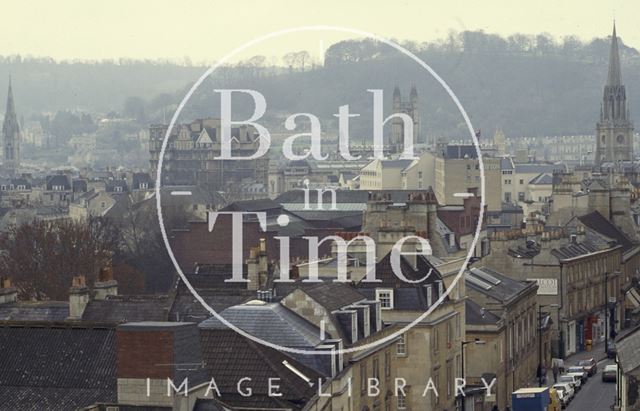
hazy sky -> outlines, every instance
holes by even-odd
[[[528,34],[546,32],[558,37],[574,35],[586,40],[609,35],[614,16],[618,27],[618,33],[626,44],[640,49],[640,32],[637,25],[637,17],[640,13],[640,2],[636,0],[599,1],[595,0],[477,0],[473,1],[383,0],[293,0],[191,0],[187,1],[139,0],[112,0],[106,1],[64,0],[48,1],[4,0],[2,10],[4,16],[0,25],[0,55],[16,54],[53,57],[57,59],[95,59],[124,57],[181,59],[187,56],[194,61],[214,61],[232,49],[254,38],[276,30],[298,26],[323,24],[349,27],[371,32],[390,38],[426,41],[444,37],[449,31],[478,30],[505,35],[519,32]],[[279,56],[288,50],[306,49],[316,56],[322,47],[340,39],[340,35],[325,35],[320,44],[317,37],[299,35],[273,42],[268,50],[259,50],[249,53]]]

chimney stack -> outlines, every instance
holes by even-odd
[[[73,277],[72,285],[69,291],[69,320],[81,320],[85,308],[89,301],[89,290],[86,284],[85,276],[82,275]]]
[[[105,267],[101,268],[99,272],[98,281],[94,283],[94,298],[97,300],[105,300],[109,296],[114,295],[112,296],[118,295],[118,285],[117,281],[113,279],[113,271],[112,266],[110,261]]]
[[[11,279],[2,277],[4,278],[0,278],[0,304],[9,303],[17,301],[17,291],[16,287],[12,286]]]

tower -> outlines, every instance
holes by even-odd
[[[609,66],[607,80],[604,90],[600,116],[600,120],[597,124],[596,138],[595,166],[600,169],[604,163],[613,163],[614,168],[619,161],[631,161],[633,157],[633,128],[627,103],[625,87],[622,83],[618,44],[615,23],[614,24],[609,57]]]
[[[10,78],[9,83],[7,101],[2,131],[3,145],[3,168],[8,171],[13,172],[19,167],[20,163],[19,149],[20,147],[20,129],[15,110],[11,81]]]
[[[392,109],[394,114],[401,113],[409,116],[412,122],[413,142],[414,145],[420,143],[420,128],[418,92],[413,85],[410,92],[409,100],[403,100],[399,87],[396,84],[393,94],[393,104]],[[399,117],[393,117],[391,125],[391,135],[389,140],[389,144],[392,148],[393,153],[397,153],[403,151],[404,139],[404,121]]]

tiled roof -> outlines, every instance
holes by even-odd
[[[72,410],[99,402],[116,402],[116,390],[115,330],[111,328],[88,328],[77,326],[20,326],[14,325],[0,327],[0,392],[0,408],[5,409],[38,410],[46,409],[57,410]]]
[[[109,296],[104,300],[90,300],[85,309],[82,317],[83,321],[112,322],[117,323],[131,321],[166,321],[168,317],[171,301],[169,297],[165,296],[142,296],[138,297],[118,296]]]
[[[228,405],[252,409],[283,408],[300,409],[316,394],[318,380],[322,375],[280,351],[261,345],[243,337],[232,330],[200,329],[203,358],[206,368],[215,380],[222,395],[221,397]],[[249,397],[242,397],[237,390],[237,382],[244,377],[250,377],[253,394]],[[281,397],[268,397],[268,378],[281,378],[280,388]],[[285,361],[309,379],[310,384],[285,365]]]

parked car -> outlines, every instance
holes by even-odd
[[[553,385],[553,388],[560,392],[562,392],[562,395],[566,397],[565,405],[566,404],[568,404],[573,398],[575,394],[575,392],[572,386],[568,383],[567,383],[560,382]]]
[[[555,391],[559,401],[562,409],[566,408],[570,400],[568,396],[561,390],[556,390],[555,388],[551,388]]]
[[[568,374],[564,374],[560,376],[559,375],[558,381],[562,383],[567,383],[571,385],[575,392],[579,391],[581,388],[581,377],[577,375]]]
[[[602,381],[605,382],[616,382],[617,380],[617,371],[618,373],[617,365],[613,364],[611,365],[606,365],[602,373]]]
[[[576,375],[580,377],[583,384],[587,381],[588,377],[588,373],[585,371],[583,367],[579,366],[573,366],[568,368],[567,373],[568,374],[572,375]]]
[[[608,343],[607,357],[611,359],[615,359],[617,354],[617,349],[615,345],[615,343],[611,342]]]
[[[590,358],[588,359],[582,360],[578,362],[578,366],[579,366],[583,367],[586,372],[587,372],[589,377],[596,375],[598,370],[597,363],[594,358]]]

